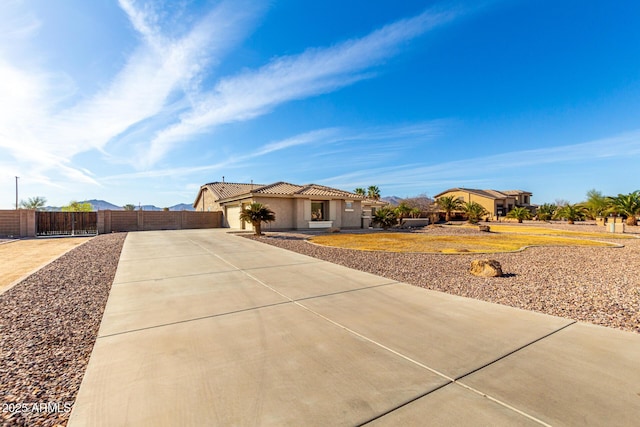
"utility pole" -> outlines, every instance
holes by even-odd
[[[18,210],[18,181],[19,177],[15,175],[16,189],[15,209]]]

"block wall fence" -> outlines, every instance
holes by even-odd
[[[115,232],[188,229],[222,228],[222,212],[167,211],[119,211],[103,210],[97,212],[97,228],[99,234]],[[0,236],[27,237],[36,237],[36,211],[32,210],[18,209],[20,210],[0,210]]]

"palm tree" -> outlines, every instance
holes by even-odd
[[[613,211],[618,214],[626,217],[626,225],[633,226],[637,225],[637,220],[636,216],[640,214],[640,189],[628,194],[618,194],[618,196],[609,198]]]
[[[378,187],[374,185],[370,186],[369,185],[367,192],[367,197],[374,200],[379,200],[380,198],[380,191]]]
[[[554,214],[554,218],[565,219],[568,221],[568,224],[574,224],[575,221],[584,219],[585,215],[585,208],[580,204],[568,204],[558,208]]]
[[[359,187],[354,190],[354,193],[360,196],[365,196],[366,194],[365,189],[360,187]]]
[[[462,205],[462,209],[467,216],[470,223],[474,224],[480,221],[481,217],[487,215],[488,213],[486,209],[483,206],[476,202],[467,202]]]
[[[439,208],[445,212],[445,221],[450,221],[451,213],[462,208],[462,204],[463,204],[462,200],[454,196],[444,196],[437,199],[436,202]]]
[[[547,221],[551,220],[554,216],[555,212],[558,207],[554,204],[546,203],[538,207],[537,212],[536,214],[539,220],[543,221]]]
[[[526,208],[522,207],[516,207],[511,210],[511,211],[507,213],[506,217],[508,218],[512,218],[517,219],[518,224],[523,222],[523,220],[528,220],[532,218],[531,212]]]
[[[24,200],[20,202],[20,207],[24,209],[37,210],[44,210],[44,209],[46,202],[46,198],[40,196],[36,196],[34,197],[30,198],[25,202]]]
[[[243,221],[249,222],[253,225],[255,233],[257,236],[261,235],[261,226],[262,222],[271,222],[275,220],[275,213],[266,205],[259,203],[255,202],[250,204],[247,208],[242,210],[240,214],[240,220]]]
[[[376,210],[372,219],[372,223],[380,225],[384,230],[397,224],[397,216],[394,209],[388,206],[386,206]]]
[[[395,212],[398,218],[402,219],[410,215],[412,210],[411,207],[404,202],[402,202],[395,208]]]

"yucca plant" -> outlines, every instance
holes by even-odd
[[[266,205],[259,203],[255,202],[251,204],[240,213],[240,220],[243,221],[250,222],[252,225],[257,236],[261,235],[261,226],[262,222],[270,222],[275,221],[275,213]]]

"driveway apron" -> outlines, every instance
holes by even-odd
[[[219,229],[128,233],[97,339],[68,426],[347,425],[636,425],[640,417],[640,335],[576,322],[571,320],[426,290],[263,244]]]

